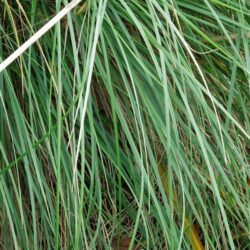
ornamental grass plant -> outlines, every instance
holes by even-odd
[[[89,0],[83,0],[0,73],[0,249],[130,249],[191,249],[195,250],[216,249],[250,249],[250,38],[250,2],[246,0]],[[0,0],[0,63],[7,58],[54,17],[71,0],[12,0]]]

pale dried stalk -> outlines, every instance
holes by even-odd
[[[15,60],[21,55],[33,44],[40,38],[58,22],[72,10],[75,6],[79,4],[82,0],[73,0],[68,4],[54,17],[48,22],[39,30],[32,36],[21,46],[6,59],[0,64],[0,73],[7,67]]]

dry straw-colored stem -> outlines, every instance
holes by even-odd
[[[39,30],[32,36],[21,46],[6,59],[0,64],[0,73],[7,67],[15,60],[25,52],[31,46],[49,30],[65,16],[76,6],[83,0],[73,0],[68,4],[54,17],[48,22]]]

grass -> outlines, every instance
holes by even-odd
[[[250,101],[250,56],[249,52],[250,8],[248,1],[220,0],[189,1],[185,0],[129,0],[84,0],[7,67],[0,74],[0,249],[124,249],[248,249],[250,245],[250,164]],[[65,0],[25,1],[13,1],[1,0],[0,5],[0,61],[3,61],[60,11],[69,1]]]

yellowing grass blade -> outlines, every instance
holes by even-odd
[[[193,250],[203,250],[204,248],[200,240],[199,234],[198,233],[194,225],[191,225],[188,219],[186,217],[184,221],[185,228],[185,232],[186,236],[189,241],[191,245]],[[167,178],[166,171],[166,169],[161,165],[159,165],[159,171],[161,178],[164,190],[167,196],[169,195]],[[180,206],[178,200],[175,194],[174,195],[173,200],[175,211],[178,217],[180,217],[180,212],[179,214]]]

